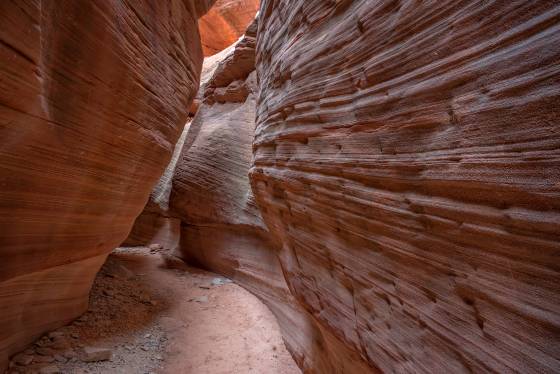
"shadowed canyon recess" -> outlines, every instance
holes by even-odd
[[[560,5],[557,1],[275,0],[61,1],[9,0],[0,2],[0,357],[0,373],[30,373],[560,373]]]

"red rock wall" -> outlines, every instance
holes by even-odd
[[[234,43],[242,36],[249,25],[252,22],[259,7],[259,0],[217,0],[215,4],[206,15],[199,20],[199,24],[204,55],[209,56],[216,54]]]
[[[173,175],[169,206],[172,213],[189,223],[220,222],[264,228],[260,215],[250,193],[250,185],[247,176],[252,156],[251,145],[254,130],[256,81],[254,72],[255,42],[257,27],[255,22],[243,38],[222,61],[217,61],[212,74],[200,89],[205,93],[199,94],[202,103],[187,132],[182,151]]]
[[[202,54],[196,19],[207,10],[212,1],[123,2],[118,0],[82,2],[65,0],[44,2],[30,1],[0,1],[0,194],[0,370],[5,363],[8,355],[20,349],[39,334],[65,323],[85,311],[91,281],[107,254],[126,237],[136,216],[140,213],[153,186],[168,162],[174,145],[184,125],[189,104],[197,89],[202,60]]]
[[[136,219],[132,229],[129,235],[122,246],[148,246],[152,244],[159,244],[166,249],[175,250],[179,248],[180,240],[180,220],[176,218],[164,216],[157,212],[151,212],[145,209]]]
[[[148,200],[141,214],[137,217],[133,226],[127,238],[122,244],[124,246],[145,246],[153,244],[161,244],[165,249],[176,250],[179,248],[180,238],[180,220],[172,215],[169,209],[169,201],[172,185],[172,180],[182,151],[186,136],[190,128],[191,118],[186,123],[181,135],[176,143],[171,159],[162,175],[152,191]]]
[[[389,372],[556,372],[560,370],[560,100],[560,5],[553,1],[381,1],[262,0],[257,48],[257,69],[260,85],[253,167],[250,176],[257,202],[274,239],[281,244],[280,262],[290,290],[322,330],[374,368]],[[316,352],[318,356],[330,354],[325,348]]]

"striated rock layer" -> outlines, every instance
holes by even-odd
[[[238,40],[245,32],[250,23],[252,22],[259,7],[259,0],[217,0],[215,4],[207,14],[199,20],[199,24],[202,42],[203,51],[205,56],[211,56],[223,50]]]
[[[122,242],[145,203],[150,191],[168,162],[174,145],[185,122],[188,106],[197,89],[202,60],[202,53],[196,19],[207,10],[213,1],[174,0],[165,2],[135,1],[78,2],[61,0],[54,2],[25,1],[3,1],[0,5],[0,168],[0,371],[8,356],[43,332],[67,322],[86,309],[88,292],[93,278],[108,252]]]
[[[372,368],[388,372],[501,372],[547,373],[560,371],[560,74],[560,5],[554,1],[456,2],[380,1],[262,0],[257,47],[257,72],[260,84],[251,184],[263,217],[275,241],[280,243],[280,263],[291,292],[324,332],[357,355]],[[318,350],[315,355],[328,355],[328,350]]]
[[[198,94],[201,104],[186,134],[186,138],[173,177],[169,205],[171,214],[181,219],[181,253],[187,260],[227,274],[231,273],[240,263],[235,254],[236,248],[255,247],[254,252],[258,249],[269,250],[270,244],[267,239],[266,230],[253,198],[248,177],[252,156],[251,145],[254,133],[255,103],[254,92],[256,88],[254,64],[257,25],[254,21],[240,41],[220,55],[221,59],[205,63],[206,78]]]

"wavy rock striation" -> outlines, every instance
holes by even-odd
[[[132,4],[116,0],[101,2],[77,2],[61,0],[54,2],[0,2],[0,139],[0,341],[0,368],[5,365],[8,355],[20,350],[37,336],[74,318],[85,310],[92,279],[110,250],[122,242],[145,203],[150,191],[168,162],[185,121],[188,107],[197,89],[202,60],[202,53],[196,19],[206,12],[212,1],[173,0],[166,2],[137,1]]]
[[[257,73],[260,84],[257,103],[257,123],[251,183],[263,217],[275,241],[281,244],[279,260],[291,292],[323,332],[354,352],[373,369],[389,372],[557,372],[560,368],[560,32],[560,5],[553,1],[456,2],[381,1],[262,0],[257,47]],[[328,355],[326,348],[316,355]]]

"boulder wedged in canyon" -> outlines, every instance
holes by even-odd
[[[21,349],[37,336],[74,318],[85,310],[92,279],[108,253],[126,237],[136,216],[140,213],[153,186],[168,162],[186,119],[188,107],[197,90],[203,55],[196,20],[207,11],[212,1],[173,0],[166,2],[137,1],[77,2],[70,1],[40,2],[5,1],[0,4],[0,148],[0,370],[4,366],[9,355]]]
[[[208,13],[199,20],[199,25],[201,36],[203,52],[205,56],[211,56],[223,50],[237,41],[242,36],[249,25],[254,19],[259,7],[259,0],[217,0]]]
[[[560,104],[560,5],[553,1],[463,2],[264,0],[261,5],[257,50],[257,71],[260,85],[253,165],[250,176],[255,198],[274,241],[280,243],[280,262],[291,292],[322,329],[362,358],[371,368],[389,372],[557,372],[560,368]]]

